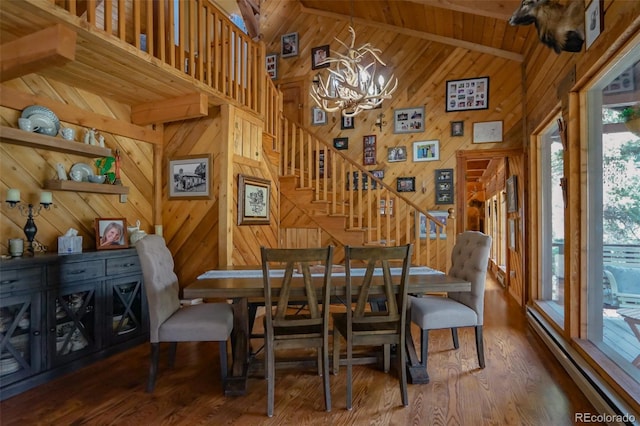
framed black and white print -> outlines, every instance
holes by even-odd
[[[270,191],[271,183],[269,180],[242,175],[238,175],[238,225],[254,225],[269,224],[270,220]]]
[[[297,56],[298,54],[298,32],[293,33],[285,34],[281,36],[281,55],[283,58]]]
[[[604,26],[604,16],[603,12],[604,0],[592,0],[591,2],[585,11],[585,50],[588,50],[592,44],[598,37],[602,31]]]
[[[168,174],[169,178],[169,199],[211,199],[211,154],[204,154],[170,158]]]
[[[354,129],[354,117],[350,116],[341,116],[341,130],[352,129]]]
[[[344,150],[348,149],[348,138],[346,137],[341,137],[337,138],[333,138],[333,145],[335,149],[340,150]]]
[[[328,45],[321,46],[312,48],[311,52],[312,68],[313,70],[323,68],[328,68],[331,64],[328,62],[324,63],[325,59],[329,58],[330,50],[330,46]]]
[[[464,121],[452,121],[450,122],[451,130],[451,136],[454,137],[459,137],[464,135]]]
[[[446,112],[472,110],[488,109],[489,105],[489,77],[476,78],[460,80],[449,80],[446,84]]]
[[[312,110],[312,125],[322,125],[327,123],[327,117],[326,113],[323,109],[316,107],[315,106]]]
[[[416,108],[394,109],[394,133],[415,133],[424,131],[424,124],[425,120],[424,111],[424,107],[414,107]]]
[[[489,122],[479,122],[473,123],[473,143],[481,143],[502,142],[503,138],[503,121],[491,121]]]
[[[276,79],[277,77],[277,54],[268,54],[270,55],[266,55],[266,70],[268,74],[271,79]]]

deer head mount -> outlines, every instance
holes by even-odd
[[[558,54],[562,51],[575,52],[580,52],[585,38],[584,27],[584,4],[583,0],[571,1],[566,5],[561,4],[556,0],[522,0],[520,7],[516,10],[508,21],[511,26],[535,24],[539,38],[543,44],[551,48]]]

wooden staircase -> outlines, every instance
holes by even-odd
[[[346,245],[382,245],[392,246],[410,243],[414,244],[413,264],[427,266],[441,270],[447,270],[455,233],[452,209],[445,224],[414,204],[402,194],[398,192],[308,129],[285,118],[281,118],[280,175],[280,229],[289,236],[281,239],[283,247],[308,246],[310,242],[306,236],[303,243],[297,242],[291,231],[297,230],[306,235],[311,230],[317,230],[317,245],[333,244],[339,247]],[[423,227],[419,226],[421,214]],[[433,230],[427,234],[426,230]]]

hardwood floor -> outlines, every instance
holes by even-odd
[[[431,383],[424,385],[409,385],[409,407],[402,408],[398,383],[394,373],[385,374],[373,365],[354,367],[352,412],[345,409],[345,369],[331,379],[333,410],[329,413],[324,411],[321,380],[314,371],[278,370],[276,376],[275,411],[273,419],[266,417],[266,382],[257,376],[249,380],[247,396],[226,398],[222,393],[218,367],[217,345],[213,343],[179,344],[176,366],[172,371],[166,367],[167,347],[163,348],[159,374],[154,395],[145,394],[149,346],[144,344],[0,403],[1,425],[55,424],[60,425],[232,424],[237,425],[327,424],[338,425],[368,424],[391,425],[572,425],[576,411],[598,414],[548,350],[528,327],[524,315],[515,302],[508,299],[500,286],[493,280],[487,287],[485,311],[485,369],[478,369],[473,330],[460,330],[460,350],[453,350],[450,331],[435,331],[430,334],[429,370]],[[414,338],[420,337],[416,328]]]

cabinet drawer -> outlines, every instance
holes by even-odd
[[[2,269],[0,272],[0,293],[5,293],[31,289],[43,285],[45,280],[43,268],[41,267],[31,267],[33,268],[15,269]]]
[[[65,283],[81,280],[96,278],[104,276],[104,261],[96,260],[98,261],[92,261],[73,263],[60,264],[60,282]]]
[[[107,259],[107,267],[106,274],[109,276],[124,274],[134,273],[138,273],[140,270],[140,264],[138,256],[129,256],[127,257],[118,258],[112,259]]]

